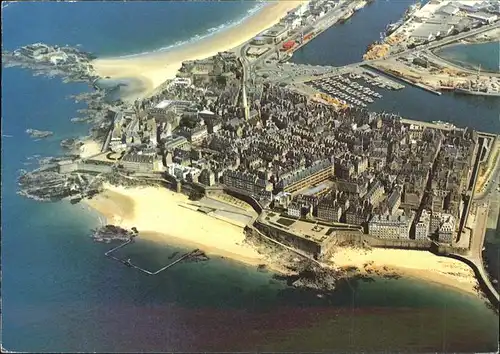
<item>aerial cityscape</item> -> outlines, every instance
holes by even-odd
[[[2,18],[11,22],[3,30],[2,66],[4,72],[2,101],[3,217],[3,349],[18,351],[336,351],[495,352],[498,348],[500,197],[500,0],[453,0],[408,1],[374,0],[312,0],[308,1],[196,3],[129,2],[108,4],[8,3],[2,6]],[[79,7],[89,16],[146,16],[142,35],[122,34],[124,42],[138,41],[157,26],[173,37],[166,48],[159,44],[111,53],[87,44],[74,10]],[[98,32],[110,36],[98,48],[118,48],[119,36],[103,24],[86,33],[89,44]],[[390,22],[376,21],[377,32],[358,37],[353,28],[382,13],[391,14]],[[348,47],[328,38],[343,30],[352,32]],[[174,37],[181,26],[193,26],[193,41]],[[219,13],[229,18],[227,27],[207,19]],[[444,53],[470,49],[472,59]],[[54,26],[33,19],[34,14],[54,19]],[[209,29],[204,37],[196,26],[205,21]],[[17,33],[15,28],[31,22],[33,27]],[[182,12],[193,17],[179,23]],[[172,16],[172,25],[165,25],[164,17]]]

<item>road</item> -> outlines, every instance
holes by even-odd
[[[441,66],[445,67],[449,67],[455,69],[459,71],[468,73],[472,75],[474,75],[478,74],[478,71],[464,67],[461,66],[445,60],[431,52],[432,51],[428,49],[424,51],[424,52],[429,61],[434,62]],[[500,77],[500,73],[493,73],[485,71],[481,73],[485,75],[492,77]]]
[[[439,47],[473,36],[492,30],[492,29],[500,27],[500,21],[491,25],[488,25],[449,37],[424,45],[387,56],[383,59],[367,60],[354,63],[333,69],[333,71],[322,75],[294,75],[294,70],[290,69],[286,74],[290,77],[282,80],[287,83],[292,83],[305,82],[338,75],[343,72],[361,66],[373,63],[373,64],[390,59],[396,58],[402,56],[424,51],[426,52],[432,49]],[[274,53],[270,53],[266,57],[248,64],[247,68],[252,69],[259,63],[260,63],[266,58]],[[241,51],[240,55],[244,55],[246,52]],[[500,74],[492,74],[495,76],[500,77]],[[464,69],[458,66],[462,71]]]
[[[473,231],[470,247],[469,255],[465,256],[458,256],[465,258],[474,264],[478,271],[481,282],[486,286],[488,291],[496,300],[496,305],[494,302],[493,305],[497,306],[500,299],[499,295],[489,278],[489,276],[484,266],[482,257],[482,253],[487,222],[488,214],[488,208],[489,202],[484,205],[477,208],[476,225]],[[493,303],[493,299],[489,296],[490,299]]]
[[[266,60],[273,56],[283,43],[290,40],[298,40],[301,35],[302,31],[296,31],[289,37],[280,43],[272,46],[268,46],[270,50],[255,60],[251,61],[247,58],[246,54],[250,46],[250,41],[243,45],[241,47],[239,51],[238,56],[242,59],[243,71],[249,73],[251,69],[264,64]],[[340,20],[342,16],[343,16],[351,10],[357,5],[357,2],[351,2],[344,7],[343,3],[341,3],[324,16],[324,17],[314,24],[306,27],[307,31],[305,33],[316,31],[322,32],[327,29]],[[250,79],[249,78],[248,74],[245,79],[246,80]]]
[[[479,193],[474,196],[474,200],[477,201],[483,200],[490,194],[491,190],[491,188],[495,188],[496,187],[500,177],[500,162],[498,158],[494,163],[493,170],[490,175],[489,180],[484,182],[486,187]],[[496,152],[492,149],[489,153],[493,154]],[[488,183],[487,185],[485,184]]]

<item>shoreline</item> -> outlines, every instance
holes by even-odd
[[[471,41],[461,40],[441,46],[431,50],[435,55],[439,55],[436,53],[440,50],[451,48],[459,46],[476,45],[487,44],[495,42],[500,42],[500,38],[490,38],[483,40]]]
[[[350,247],[344,247],[336,250],[330,260],[338,267],[357,267],[361,274],[369,275],[372,274],[391,275],[395,274],[404,277],[409,277],[427,281],[460,291],[474,296],[483,297],[479,290],[479,284],[472,269],[466,264],[458,260],[446,257],[436,255],[428,251],[410,250],[401,250],[382,248],[373,248],[369,250]]]
[[[263,31],[277,23],[287,12],[295,8],[305,1],[302,0],[293,0],[266,4],[262,8],[246,18],[240,23],[215,33],[192,43],[187,43],[162,51],[139,54],[133,56],[98,58],[91,63],[99,76],[114,79],[128,79],[133,78],[141,81],[145,88],[140,96],[146,96],[150,94],[167,80],[174,78],[184,61],[204,59],[220,52],[233,50]]]
[[[135,226],[139,231],[139,238],[166,245],[170,244],[186,247],[200,248],[209,255],[230,259],[254,267],[265,264],[266,268],[279,274],[289,274],[282,265],[273,262],[246,242],[243,228],[235,226],[216,218],[182,206],[188,197],[160,187],[141,187],[125,188],[107,184],[103,193],[90,200],[84,200],[85,204],[103,216],[107,223],[129,229]],[[474,296],[481,297],[473,270],[465,264],[457,260],[438,256],[426,251],[401,250],[374,248],[370,250],[346,247],[339,247],[327,263],[332,268],[341,268],[356,267],[361,275],[383,276],[394,275],[428,281]],[[176,221],[168,224],[168,219]]]
[[[500,38],[489,38],[485,40],[467,41],[462,41],[451,43],[435,49],[431,51],[434,55],[438,57],[442,60],[451,64],[457,65],[465,69],[472,70],[477,70],[478,66],[467,62],[463,62],[458,60],[453,60],[445,57],[439,53],[440,51],[460,46],[468,46],[486,44],[497,42],[500,44]],[[492,73],[499,73],[499,70],[494,71],[482,69],[481,72]]]
[[[144,187],[128,188],[113,186],[105,184],[104,192],[84,202],[103,216],[107,223],[129,229],[135,226],[139,231],[140,237],[148,240],[165,244],[172,243],[185,246],[192,246],[201,248],[208,254],[226,257],[252,265],[258,265],[264,263],[264,257],[246,243],[243,228],[235,226],[192,209],[183,207],[182,204],[188,202],[188,197],[163,188],[155,187]],[[169,219],[176,222],[169,223]]]

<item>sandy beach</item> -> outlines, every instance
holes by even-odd
[[[189,208],[189,201],[187,197],[164,188],[155,187],[131,188],[118,187],[106,184],[105,191],[86,202],[105,217],[108,223],[127,228],[137,227],[141,238],[164,244],[172,244],[201,249],[208,254],[226,257],[253,266],[266,263],[266,258],[260,254],[251,246],[244,242],[245,237],[242,228]],[[398,250],[374,248],[370,250],[355,248],[341,247],[336,249],[328,264],[335,268],[356,267],[364,274],[397,274],[402,276],[418,278],[461,290],[470,294],[477,294],[477,283],[472,269],[460,261],[435,255],[426,251]],[[271,270],[280,270],[279,265],[267,264]]]
[[[100,153],[102,144],[93,140],[89,139],[82,141],[83,145],[79,147],[79,151],[78,152],[81,158],[86,158]]]
[[[476,288],[478,284],[473,271],[469,266],[457,260],[449,258],[437,256],[427,251],[386,249],[376,248],[369,250],[350,248],[338,248],[330,261],[338,267],[356,267],[366,274],[377,272],[383,274],[395,273],[403,276],[407,276],[422,279],[458,289],[471,294],[478,294]]]
[[[230,50],[237,47],[278,22],[287,12],[304,2],[302,1],[279,1],[267,5],[261,10],[238,25],[227,29],[194,43],[189,43],[167,51],[127,57],[109,58],[96,59],[92,64],[99,75],[103,77],[108,76],[113,79],[124,78],[134,78],[142,81],[147,90],[142,95],[148,95],[157,87],[167,80],[175,76],[183,61],[207,58],[220,52]]]
[[[185,205],[190,202],[186,196],[168,190],[164,188],[147,187],[143,188],[127,188],[108,185],[104,186],[106,191],[86,202],[93,208],[106,217],[108,223],[127,228],[135,227],[139,230],[141,238],[166,244],[175,244],[202,249],[209,254],[227,257],[252,265],[262,264],[262,256],[250,246],[244,243],[245,238],[242,228],[212,217],[197,211],[188,209]]]

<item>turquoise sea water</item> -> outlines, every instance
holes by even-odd
[[[181,264],[158,276],[149,277],[107,259],[103,254],[111,245],[94,244],[88,236],[91,229],[100,223],[99,216],[80,205],[39,203],[16,195],[16,177],[19,169],[33,167],[26,158],[36,154],[47,156],[60,154],[59,141],[66,137],[84,135],[89,127],[69,122],[80,106],[64,97],[90,88],[81,84],[63,84],[56,78],[33,77],[29,71],[10,68],[2,72],[2,344],[8,350],[42,352],[56,351],[277,350],[363,350],[492,351],[496,349],[498,318],[480,300],[450,289],[411,279],[343,283],[330,298],[320,299],[309,293],[288,288],[270,275],[225,259],[213,258],[209,262]],[[38,41],[60,44],[82,44],[82,48],[106,55],[121,55],[149,51],[200,35],[233,19],[245,16],[256,3],[196,3],[196,14],[180,19],[179,14],[187,13],[184,3],[36,3],[15,3],[3,10],[3,46],[7,49]],[[137,263],[158,268],[172,252],[186,250],[140,241],[122,252]],[[53,130],[55,135],[46,140],[34,141],[23,132],[28,128]],[[133,38],[119,29],[128,27],[132,20],[136,23]]]
[[[494,72],[500,72],[500,41],[493,41],[495,42],[471,44],[461,44],[447,47],[435,52],[441,57],[455,63],[471,68]]]

